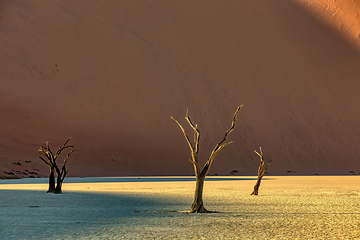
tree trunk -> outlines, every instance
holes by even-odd
[[[205,176],[196,176],[196,186],[194,198],[194,201],[191,207],[190,213],[204,213],[208,212],[205,208],[203,202],[203,191]]]
[[[258,195],[258,191],[261,183],[262,177],[260,179],[259,177],[254,187],[254,191],[250,194],[253,195]]]
[[[62,194],[62,185],[61,176],[59,177],[58,175],[57,179],[57,183],[54,193],[57,194]]]
[[[48,192],[52,193],[55,192],[55,177],[54,168],[50,168],[49,179],[49,188],[47,192],[50,193]]]

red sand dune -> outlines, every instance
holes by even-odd
[[[177,117],[187,128],[184,116],[188,107],[193,123],[198,123],[201,133],[200,160],[204,162],[217,142],[221,140],[238,105],[244,104],[231,137],[234,143],[222,150],[215,160],[210,174],[226,174],[235,169],[241,174],[256,174],[259,159],[253,150],[262,146],[268,157],[275,158],[268,171],[273,174],[286,174],[289,170],[301,174],[345,174],[351,171],[360,172],[360,111],[360,38],[359,11],[352,10],[360,1],[356,0],[351,6],[343,1],[314,0],[282,1],[147,1],[24,1],[0,1],[0,71],[1,75],[0,96],[0,172],[40,169],[39,175],[46,176],[47,169],[37,156],[37,149],[48,140],[54,150],[70,136],[76,149],[68,164],[71,176],[152,175],[191,175],[194,167],[187,160],[190,156],[190,151],[179,128],[170,116]],[[341,15],[331,12],[335,7]],[[12,164],[21,161],[22,166]]]

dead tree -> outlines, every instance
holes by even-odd
[[[68,172],[68,170],[66,168],[66,164],[70,154],[75,150],[71,150],[66,156],[66,158],[65,158],[62,166],[61,171],[57,165],[55,165],[55,169],[57,174],[57,184],[54,193],[57,194],[61,194],[62,192],[62,184]]]
[[[46,156],[47,160],[46,160],[41,156],[38,157],[48,165],[50,170],[49,175],[49,187],[47,192],[50,193],[48,192],[52,193],[55,192],[55,157],[52,152],[48,143],[49,142],[46,142],[46,146],[41,146],[39,150],[39,154],[44,155]]]
[[[57,151],[54,155],[50,148],[48,141],[45,146],[41,146],[39,150],[39,158],[48,165],[50,169],[49,178],[49,187],[48,192],[57,193],[55,194],[62,193],[62,184],[68,171],[66,169],[66,164],[70,154],[74,151],[73,146],[69,145],[67,145],[70,140],[71,140],[71,136]],[[59,155],[67,148],[72,149],[66,156],[60,171],[56,161]],[[55,187],[55,184],[55,175],[57,175],[57,183]],[[41,156],[42,155],[46,156],[46,160]]]
[[[200,132],[198,128],[198,124],[194,125],[190,119],[189,115],[189,111],[188,109],[185,118],[188,122],[191,127],[194,131],[194,143],[191,143],[189,138],[184,129],[177,119],[171,117],[180,127],[189,146],[191,151],[191,156],[192,158],[188,160],[193,164],[196,178],[196,187],[195,191],[194,200],[191,207],[190,213],[203,213],[208,212],[204,206],[203,199],[203,193],[204,181],[206,176],[209,171],[213,161],[215,157],[220,151],[224,147],[232,143],[233,142],[226,142],[229,133],[233,131],[237,117],[237,115],[242,106],[241,104],[237,109],[233,117],[231,126],[226,132],[224,137],[215,147],[211,153],[207,161],[204,165],[203,169],[201,171],[198,161],[199,146],[200,136]]]
[[[260,149],[260,153],[254,150],[254,151],[260,158],[260,165],[258,169],[258,176],[256,184],[255,184],[253,192],[252,191],[251,195],[258,195],[258,193],[262,178],[263,178],[269,166],[272,161],[272,159],[270,160],[264,170],[264,164],[265,164],[264,160],[264,156],[261,146]]]

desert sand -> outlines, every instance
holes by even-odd
[[[296,0],[301,4],[307,9],[313,13],[316,18],[321,19],[321,21],[340,32],[342,32],[344,37],[355,43],[358,47],[360,43],[360,1],[356,0],[348,1],[324,0]]]
[[[356,176],[274,176],[265,177],[258,196],[249,196],[256,181],[254,177],[209,177],[205,184],[204,195],[204,204],[214,213],[190,214],[176,212],[189,210],[193,198],[194,182],[190,177],[92,178],[69,178],[63,187],[64,193],[60,195],[46,194],[47,186],[45,179],[33,179],[1,180],[0,185],[0,234],[2,239],[84,239],[356,239],[360,238],[360,213],[359,209],[360,178]]]
[[[69,176],[189,175],[194,172],[188,160],[190,152],[181,132],[170,116],[174,116],[186,124],[184,117],[188,108],[193,121],[198,124],[201,132],[200,159],[205,162],[215,144],[219,142],[231,123],[231,118],[237,106],[244,104],[234,131],[229,138],[235,142],[223,150],[214,161],[210,174],[225,175],[236,169],[240,175],[255,175],[259,161],[253,150],[262,147],[269,158],[275,158],[268,172],[273,175],[300,174],[346,174],[350,171],[360,173],[360,124],[360,100],[359,1],[301,0],[243,1],[135,1],[57,0],[53,1],[1,0],[0,6],[0,175],[4,177],[46,177],[48,169],[37,157],[39,147],[47,141],[55,149],[71,136],[76,150],[69,161]]]

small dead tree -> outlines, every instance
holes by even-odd
[[[62,192],[62,184],[68,172],[66,169],[66,164],[68,159],[70,155],[74,150],[73,151],[73,146],[69,145],[67,145],[70,140],[71,140],[71,136],[57,151],[55,154],[51,150],[48,142],[46,142],[45,147],[41,146],[39,150],[39,158],[48,165],[50,169],[49,178],[49,188],[47,192],[55,193],[57,194],[61,194]],[[70,152],[68,152],[64,160],[61,170],[58,166],[56,161],[59,155],[67,148],[72,149]],[[55,187],[55,185],[55,175],[57,175],[57,182]],[[46,158],[45,160],[42,156],[43,154]]]
[[[252,191],[251,195],[258,195],[258,193],[262,178],[263,178],[269,166],[272,161],[272,159],[268,162],[264,170],[264,163],[265,165],[264,158],[264,154],[261,147],[260,148],[260,153],[254,150],[254,151],[260,158],[260,165],[258,169],[258,176],[256,184],[255,184],[253,192]]]
[[[196,178],[196,187],[195,191],[194,200],[191,207],[190,213],[204,213],[208,212],[204,206],[203,199],[203,193],[204,181],[206,176],[209,171],[215,156],[219,153],[221,149],[233,142],[226,142],[229,133],[233,131],[239,110],[242,108],[242,105],[237,108],[235,113],[233,117],[231,126],[226,132],[224,137],[215,147],[211,153],[207,161],[204,165],[203,169],[200,168],[198,161],[199,146],[200,136],[200,132],[198,128],[198,124],[194,125],[190,119],[189,115],[189,111],[188,109],[185,118],[191,127],[194,131],[194,143],[191,143],[189,138],[184,129],[177,119],[171,117],[180,127],[189,146],[191,151],[191,157],[193,158],[188,160],[193,164]]]
[[[54,193],[55,191],[56,186],[55,185],[55,161],[56,159],[52,152],[48,143],[49,142],[46,142],[46,146],[41,146],[39,150],[39,154],[42,154],[46,156],[47,160],[46,160],[41,156],[38,157],[48,165],[50,170],[49,175],[49,187],[47,192],[50,193]]]

